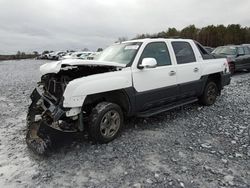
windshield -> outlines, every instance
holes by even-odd
[[[228,55],[236,55],[237,54],[237,50],[236,47],[232,46],[226,46],[224,47],[219,47],[214,50],[213,53],[217,54]]]
[[[134,59],[141,45],[141,43],[139,42],[133,42],[129,43],[122,43],[113,45],[104,50],[101,54],[95,57],[95,60],[103,61],[107,61],[119,63],[127,65],[131,63]]]

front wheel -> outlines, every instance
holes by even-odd
[[[111,141],[116,138],[119,134],[123,126],[123,114],[121,108],[117,105],[113,103],[106,102],[102,102],[98,104],[97,105],[97,106],[93,108],[89,118],[89,125],[88,129],[89,135],[92,141],[99,143],[107,143]]]
[[[200,103],[204,105],[209,106],[215,103],[217,97],[219,92],[218,93],[218,88],[215,82],[211,81],[208,81],[206,85],[203,93],[201,97],[200,98]]]

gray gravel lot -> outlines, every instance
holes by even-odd
[[[88,140],[78,139],[65,143],[48,157],[44,158],[38,157],[28,150],[24,141],[26,124],[25,118],[29,102],[29,96],[41,76],[37,68],[46,61],[32,60],[23,60],[21,61],[8,61],[0,62],[0,121],[0,183],[1,187],[210,187],[250,187],[250,150],[249,139],[247,130],[250,123],[250,73],[238,73],[232,79],[232,83],[224,89],[216,104],[210,107],[203,107],[197,104],[188,105],[147,119],[134,118],[127,120],[126,127],[123,131],[122,135],[112,142],[106,145],[92,145]]]

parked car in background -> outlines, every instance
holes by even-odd
[[[89,52],[83,51],[85,52],[79,51],[81,52],[74,52],[70,54],[68,54],[64,56],[63,56],[60,58],[61,60],[66,59],[86,59],[84,58],[92,53],[93,52]]]
[[[49,51],[51,52],[47,51],[44,51],[41,55],[36,58],[39,59],[49,59],[50,54],[54,53],[54,51]]]
[[[215,48],[207,46],[204,46],[204,47],[207,51],[211,53]]]
[[[92,60],[96,58],[97,56],[98,58],[98,55],[102,52],[94,52],[90,54],[87,58],[88,60]]]
[[[41,54],[40,57],[39,55],[37,59],[48,59],[48,53],[44,53],[46,54]]]
[[[212,53],[214,55],[218,57],[227,57],[230,69],[230,71],[232,74],[236,71],[245,69],[249,71],[250,71],[250,47],[246,45],[230,45],[226,46],[221,46],[216,48]]]
[[[89,56],[95,52],[86,52],[82,54],[79,58],[80,59],[88,59]]]
[[[49,54],[48,59],[53,60],[59,60],[60,58],[61,57],[65,55],[67,53],[63,51],[56,51],[58,52],[53,52]]]

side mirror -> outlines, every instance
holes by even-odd
[[[143,62],[137,67],[141,69],[146,68],[155,68],[157,66],[157,62],[155,58],[145,58],[141,61]]]

